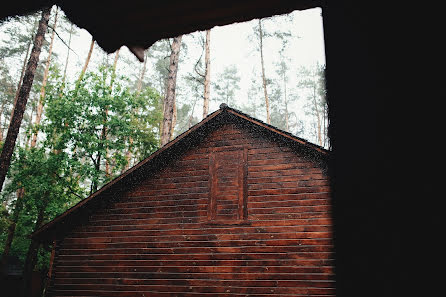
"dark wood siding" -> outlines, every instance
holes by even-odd
[[[332,240],[328,181],[322,170],[317,164],[302,157],[286,145],[279,144],[247,130],[229,124],[211,133],[201,144],[170,163],[162,170],[127,192],[117,201],[95,213],[85,225],[77,227],[57,244],[53,267],[53,280],[50,289],[50,296],[283,296],[334,296]],[[224,198],[225,190],[230,198]]]

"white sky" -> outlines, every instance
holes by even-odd
[[[260,57],[253,47],[253,43],[247,39],[257,21],[253,21],[214,27],[211,32],[211,81],[214,81],[224,68],[232,64],[237,66],[241,79],[241,97],[246,97],[246,90],[252,74],[253,67],[258,67]],[[306,66],[313,65],[317,62],[325,64],[324,46],[321,11],[319,8],[293,12],[293,22],[285,25],[293,34],[287,54],[291,59],[291,69],[297,70],[300,65]],[[76,54],[71,53],[69,71],[71,75],[76,75],[83,64],[89,48],[91,36],[86,30],[81,30],[79,36],[72,36],[72,48]],[[188,56],[185,60],[186,65],[179,65],[179,76],[192,70],[193,64],[200,55],[201,50],[191,36],[184,36],[182,40],[188,44]],[[273,61],[277,60],[279,45],[271,39],[266,39],[264,46],[265,65],[267,76],[269,71],[272,76],[274,71]],[[105,54],[96,46],[92,60],[93,64],[101,62]],[[66,48],[58,39],[54,49],[65,56]],[[127,48],[123,47],[120,54],[134,60],[136,67],[138,63]],[[266,21],[265,26],[267,30],[271,28],[271,22]],[[122,74],[127,74],[120,69],[118,63],[118,70]],[[113,57],[113,53],[109,58],[111,63]]]

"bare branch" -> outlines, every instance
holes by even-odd
[[[75,192],[69,184],[66,184],[67,187],[70,192],[77,197],[81,199],[85,198],[81,196]],[[55,174],[58,179],[63,180],[62,177],[61,177],[57,174]]]
[[[79,57],[77,53],[63,40],[55,29],[50,25],[47,26],[52,29],[56,35],[66,47]]]

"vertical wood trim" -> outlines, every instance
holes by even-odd
[[[53,264],[55,255],[56,245],[56,240],[53,240],[53,245],[50,257],[49,267],[48,274],[48,279],[51,279],[52,275],[53,268]]]
[[[244,145],[243,154],[243,167],[242,165],[243,171],[243,183],[241,191],[242,193],[242,197],[243,203],[242,207],[243,211],[242,214],[243,214],[242,218],[245,220],[249,219],[248,218],[248,168],[248,147]]]
[[[57,241],[55,240],[53,240],[53,244],[51,253],[50,257],[49,268],[47,275],[47,280],[45,283],[44,287],[45,297],[47,294],[47,292],[50,287],[51,287],[53,279],[53,270],[55,255],[56,251]]]
[[[208,220],[210,220],[215,219],[216,213],[216,197],[217,183],[216,170],[215,151],[211,149],[209,156],[209,191]]]
[[[245,166],[244,157],[244,151],[240,151],[239,155],[240,161],[239,159],[238,172],[238,210],[237,217],[239,220],[244,218],[244,171]]]

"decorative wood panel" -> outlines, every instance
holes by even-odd
[[[208,219],[212,221],[222,222],[243,220],[247,218],[247,190],[246,186],[247,180],[247,150],[242,147],[231,147],[221,149],[217,148],[213,148],[209,158],[209,185],[210,191],[209,202]]]

